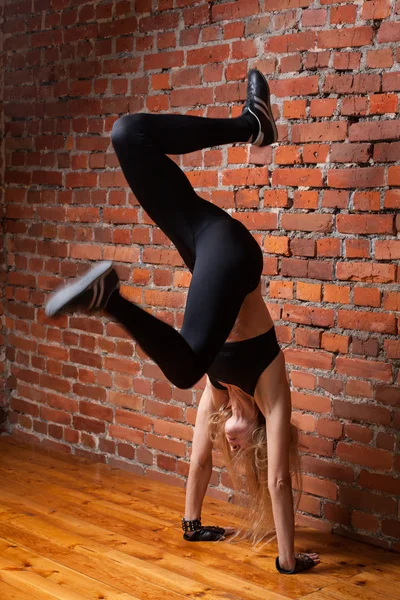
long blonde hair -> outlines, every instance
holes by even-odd
[[[260,409],[256,405],[256,416],[254,428],[251,434],[251,443],[246,447],[233,454],[225,435],[225,423],[232,415],[232,410],[228,403],[222,406],[219,411],[212,414],[209,419],[209,430],[210,436],[216,448],[222,452],[226,468],[238,497],[234,499],[242,525],[236,529],[236,533],[233,539],[247,540],[254,546],[262,542],[267,543],[275,538],[275,529],[273,517],[271,500],[268,488],[268,462],[266,420]],[[294,511],[297,512],[302,490],[302,484],[298,443],[298,431],[295,425],[291,423],[290,472],[296,492],[294,496]]]

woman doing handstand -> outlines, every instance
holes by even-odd
[[[178,115],[135,114],[119,118],[113,126],[112,141],[124,174],[139,203],[173,243],[192,274],[182,327],[180,332],[122,297],[116,272],[110,262],[101,262],[84,275],[53,294],[46,306],[46,314],[52,316],[67,306],[78,306],[88,309],[103,308],[123,325],[146,353],[156,362],[170,382],[180,388],[190,388],[207,372],[207,384],[199,405],[188,482],[186,508],[183,524],[186,540],[218,540],[225,532],[220,528],[202,528],[200,520],[201,506],[211,472],[211,442],[209,434],[209,419],[214,438],[220,441],[231,456],[237,455],[254,444],[258,435],[258,446],[268,450],[268,467],[265,480],[257,480],[261,495],[268,491],[272,506],[279,551],[275,564],[281,573],[301,572],[319,563],[318,554],[295,554],[293,497],[290,474],[290,450],[292,446],[290,393],[286,377],[284,358],[277,342],[272,321],[262,298],[260,282],[263,260],[261,249],[244,225],[216,206],[199,197],[182,171],[167,155],[188,153],[212,146],[240,142],[263,146],[277,142],[277,129],[271,112],[269,87],[264,77],[255,69],[249,73],[246,105],[240,118],[217,119]]]

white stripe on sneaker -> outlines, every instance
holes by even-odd
[[[263,100],[255,96],[254,98],[255,100],[255,108],[256,108],[262,112],[268,119],[273,127],[274,137],[273,143],[277,141],[278,137],[278,133],[275,121],[272,112],[271,107],[266,104]],[[265,112],[264,108],[265,106],[266,110]]]
[[[259,132],[257,136],[253,142],[251,143],[256,146],[260,146],[262,144],[264,137],[264,135],[262,131],[261,123],[257,115],[249,108],[246,109],[257,119],[257,120],[259,128]]]
[[[93,293],[93,297],[91,302],[88,308],[88,310],[91,310],[95,304],[97,295],[97,282],[95,283],[94,284],[92,289]]]
[[[265,117],[269,120],[270,120],[270,116],[269,115],[263,107],[259,104],[255,102],[254,105],[254,107],[264,114]]]
[[[98,291],[96,288],[96,282],[100,277],[104,277],[112,268],[112,261],[102,261],[89,270],[86,274],[76,279],[72,282],[63,286],[52,293],[46,304],[45,311],[46,316],[50,317],[55,315],[72,301],[85,292],[91,290],[93,295],[90,307],[92,309],[98,295]]]
[[[264,101],[260,98],[256,96],[254,96],[254,100],[259,104],[263,105],[264,109],[268,112],[269,112],[269,108],[266,102]]]
[[[99,282],[98,281],[99,291],[99,296],[96,303],[96,308],[99,308],[104,295],[104,278],[103,276]]]

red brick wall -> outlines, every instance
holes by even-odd
[[[4,80],[3,43],[3,39],[0,35],[0,433],[6,428],[6,410],[8,403],[8,396],[6,388],[6,340],[5,317],[4,305],[5,303],[5,284],[6,262],[5,235],[4,225],[5,209],[4,176],[4,153],[5,149],[4,136],[3,86]],[[0,28],[3,22],[4,4],[3,0],[0,0]]]
[[[103,317],[78,315],[47,321],[42,310],[46,296],[60,281],[84,271],[91,260],[114,257],[124,282],[124,293],[179,328],[189,279],[175,250],[145,216],[126,187],[110,144],[109,133],[117,115],[140,110],[189,112],[200,115],[223,116],[240,114],[245,93],[247,68],[257,65],[270,79],[281,143],[273,148],[257,149],[241,146],[208,150],[184,157],[182,164],[203,196],[220,205],[247,224],[265,250],[264,288],[286,355],[293,391],[293,406],[304,446],[305,494],[301,505],[303,522],[399,549],[400,452],[399,322],[399,239],[400,127],[398,122],[400,1],[242,0],[231,2],[207,2],[191,0],[149,0],[104,2],[85,0],[25,0],[7,3],[5,24],[6,232],[9,266],[6,289],[7,374],[11,385],[9,425],[16,439],[38,441],[44,446],[96,458],[183,487],[187,473],[192,427],[201,386],[192,391],[174,390],[120,328]],[[217,463],[212,480],[214,495],[227,498],[229,484]]]

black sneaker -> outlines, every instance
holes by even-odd
[[[119,288],[119,280],[117,274],[112,265],[112,261],[104,261],[97,264],[84,275],[76,279],[53,293],[50,297],[45,308],[45,314],[50,317],[53,316],[68,305],[73,304],[88,309],[100,309],[105,307],[113,291]]]
[[[269,86],[265,77],[257,69],[251,69],[248,75],[247,98],[243,112],[243,114],[249,113],[254,116],[258,124],[258,134],[254,134],[251,143],[256,146],[265,146],[276,142],[278,138],[278,134],[277,129],[272,112],[270,101],[270,93]]]

